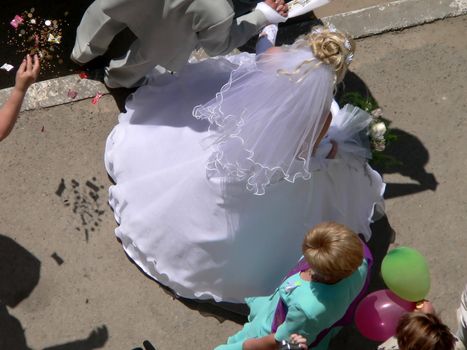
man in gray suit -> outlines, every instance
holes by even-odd
[[[157,66],[173,71],[179,70],[188,60],[192,51],[200,46],[210,56],[223,55],[243,44],[268,24],[286,21],[287,7],[283,0],[265,0],[259,3],[253,11],[235,19],[233,0],[95,0],[86,11],[78,28],[75,45],[71,57],[77,63],[84,64],[96,57],[104,54],[113,38],[123,29],[129,28],[137,38],[123,57],[111,60],[105,71],[104,81],[109,88],[134,87],[141,84],[146,74]]]

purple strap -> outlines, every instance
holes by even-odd
[[[287,313],[287,307],[281,298],[279,301],[275,312],[271,331],[274,333],[276,332],[278,327],[285,321]],[[307,261],[304,258],[299,260],[299,262],[288,273],[284,278],[282,284],[286,279],[295,274],[306,270],[310,267]]]
[[[373,264],[373,257],[367,245],[362,241],[364,249],[364,257],[368,265],[368,272],[362,289],[355,299],[351,303],[343,317],[337,321],[331,326],[320,332],[314,342],[309,346],[312,348],[318,345],[323,338],[334,328],[350,324],[352,322],[354,313],[357,306],[360,301],[366,294],[369,285],[371,272],[371,268]],[[287,313],[287,306],[281,298],[277,305],[271,329],[272,333],[276,332],[278,327],[285,321]],[[306,271],[310,266],[303,257],[297,264],[286,276],[283,280],[284,281],[291,276],[299,272]]]

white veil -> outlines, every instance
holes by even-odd
[[[247,189],[258,195],[265,194],[265,187],[277,176],[293,183],[297,178],[310,179],[309,164],[314,145],[323,127],[332,102],[334,85],[334,74],[331,68],[317,60],[313,55],[309,47],[290,46],[279,49],[273,53],[265,53],[249,60],[242,60],[239,66],[231,72],[229,81],[225,84],[215,98],[203,105],[195,107],[193,114],[196,118],[209,120],[215,138],[214,149],[207,167],[207,176],[226,176],[246,181]]]

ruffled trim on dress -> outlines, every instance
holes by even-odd
[[[105,165],[108,173],[117,184],[109,187],[109,204],[113,209],[115,220],[119,226],[115,230],[115,235],[119,238],[126,253],[131,260],[149,277],[169,288],[178,296],[193,299],[207,300],[212,299],[218,302],[223,301],[223,297],[207,290],[203,291],[202,290],[194,291],[177,282],[170,278],[169,273],[165,272],[171,270],[163,260],[159,261],[149,258],[129,236],[121,226],[122,213],[125,209],[126,203],[121,197],[117,181],[118,177],[118,168],[115,167],[115,151],[125,140],[125,131],[117,125],[108,136],[105,155]],[[120,123],[124,123],[130,120],[131,116],[127,113],[122,113],[119,117]]]
[[[323,126],[326,115],[323,117],[324,112],[329,109],[332,98],[333,76],[329,68],[315,59],[309,48],[288,48],[281,53],[272,55],[263,54],[256,60],[254,55],[243,54],[236,60],[239,64],[231,73],[228,81],[210,102],[195,107],[192,114],[195,118],[209,121],[212,134],[217,138],[212,145],[213,151],[206,168],[208,177],[221,176],[245,182],[247,190],[257,195],[263,195],[272,178],[280,178],[292,183],[299,179],[309,180],[311,176],[309,169],[314,142]],[[267,90],[264,94],[257,92]]]

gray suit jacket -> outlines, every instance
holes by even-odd
[[[201,47],[211,56],[226,54],[235,48],[242,45],[250,38],[259,32],[268,22],[263,13],[257,10],[240,17],[234,19],[234,7],[231,0],[99,0],[103,12],[115,21],[123,23],[132,30],[142,43],[140,53],[142,61],[156,58],[158,64],[171,70],[178,70],[186,63],[192,51],[197,48]]]

